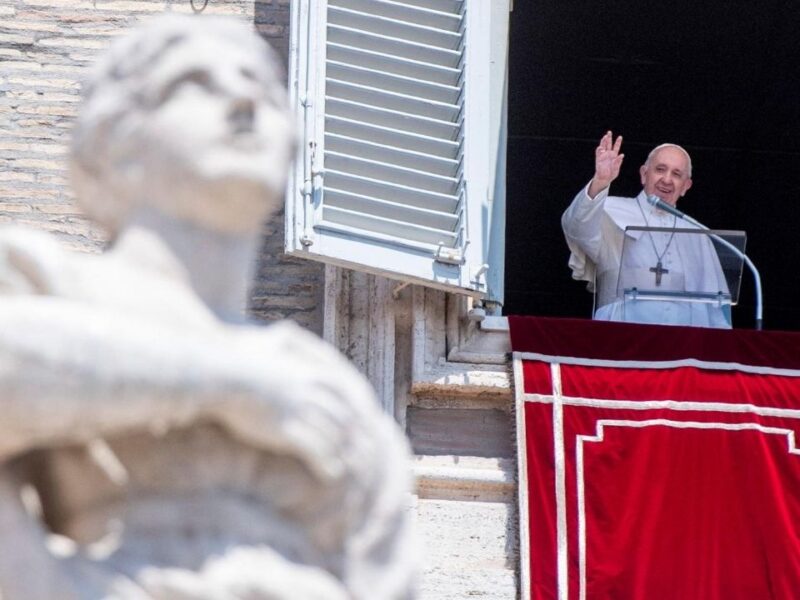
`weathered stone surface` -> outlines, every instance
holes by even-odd
[[[420,499],[417,504],[419,528],[423,537],[423,561],[427,566],[422,579],[422,595],[425,600],[462,600],[470,598],[482,598],[494,600],[513,600],[517,599],[515,571],[515,535],[517,524],[516,511],[512,503],[490,502],[470,502],[446,500],[426,500]]]
[[[407,415],[408,433],[415,454],[432,455],[440,454],[485,457],[512,458],[515,454],[513,427],[513,417],[508,413],[497,409],[423,408],[413,406],[408,408]]]
[[[3,63],[0,72],[0,144],[22,139],[63,140],[65,132],[72,128],[75,114],[74,104],[81,82],[94,58],[110,44],[112,40],[140,22],[162,12],[192,13],[189,3],[167,3],[151,0],[81,2],[57,0],[10,0],[0,7],[0,59]],[[264,0],[221,0],[210,2],[202,15],[229,15],[249,24],[277,49],[285,66],[288,54],[289,2],[268,2]],[[322,333],[323,266],[305,260],[296,270],[306,280],[313,280],[315,287],[297,293],[300,307],[287,305],[281,298],[273,306],[269,297],[254,298],[248,309],[255,320],[266,322],[289,318],[318,333]],[[278,215],[276,223],[278,237],[274,237],[268,252],[261,253],[257,259],[259,266],[255,281],[289,279],[280,270],[282,250],[283,217]],[[64,178],[42,177],[35,162],[16,164],[13,175],[18,182],[49,183],[49,192],[69,202],[72,198]],[[67,246],[74,247],[76,242],[67,223],[62,228],[53,228],[51,222],[63,217],[64,211],[49,213],[44,209],[36,213],[44,229],[64,231],[60,239]],[[95,233],[85,238],[87,251],[97,251],[108,238],[107,233],[86,221],[86,227],[94,227]],[[29,160],[50,160],[53,154],[38,148],[32,148],[19,157]],[[38,186],[29,186],[29,197],[35,200],[44,189]],[[16,189],[13,196],[0,195],[0,216],[11,217],[11,212],[2,212],[2,199],[19,196]],[[36,226],[35,218],[27,222]],[[7,103],[13,98],[13,106]]]
[[[457,455],[417,455],[414,459],[414,472],[417,483],[417,493],[420,498],[450,500],[499,502],[514,503],[516,496],[516,460],[492,457],[485,458]]]

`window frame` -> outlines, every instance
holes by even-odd
[[[324,177],[325,87],[325,57],[327,0],[293,0],[291,7],[291,26],[289,84],[291,101],[296,110],[296,120],[300,141],[295,164],[287,190],[285,229],[285,249],[288,254],[321,261],[326,263],[502,303],[505,203],[503,178],[505,173],[505,84],[508,38],[508,2],[488,2],[484,0],[465,0],[467,37],[464,47],[464,133],[462,165],[466,187],[464,212],[465,247],[463,255],[440,246],[438,256],[400,238],[327,229],[322,224]],[[495,91],[499,80],[502,87],[499,94]]]

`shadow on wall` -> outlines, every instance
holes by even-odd
[[[288,65],[288,60],[290,29],[290,8],[288,4],[279,0],[255,0],[254,5],[253,23],[259,35],[276,50],[284,66]]]

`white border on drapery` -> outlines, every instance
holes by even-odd
[[[578,526],[579,599],[586,600],[586,526],[584,470],[583,465],[583,443],[588,442],[604,442],[604,432],[606,427],[618,427],[641,428],[657,426],[663,426],[681,429],[698,429],[738,431],[758,431],[765,434],[782,435],[787,436],[787,448],[789,454],[800,455],[800,450],[796,447],[795,431],[788,429],[770,427],[755,423],[731,423],[676,421],[665,419],[652,419],[641,421],[637,421],[606,419],[601,419],[595,422],[595,435],[576,435],[576,463]]]

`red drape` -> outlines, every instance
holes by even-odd
[[[728,331],[530,318],[511,318],[519,415],[520,477],[524,594],[529,599],[608,599],[757,600],[800,598],[800,453],[795,444],[800,420],[800,334]]]

